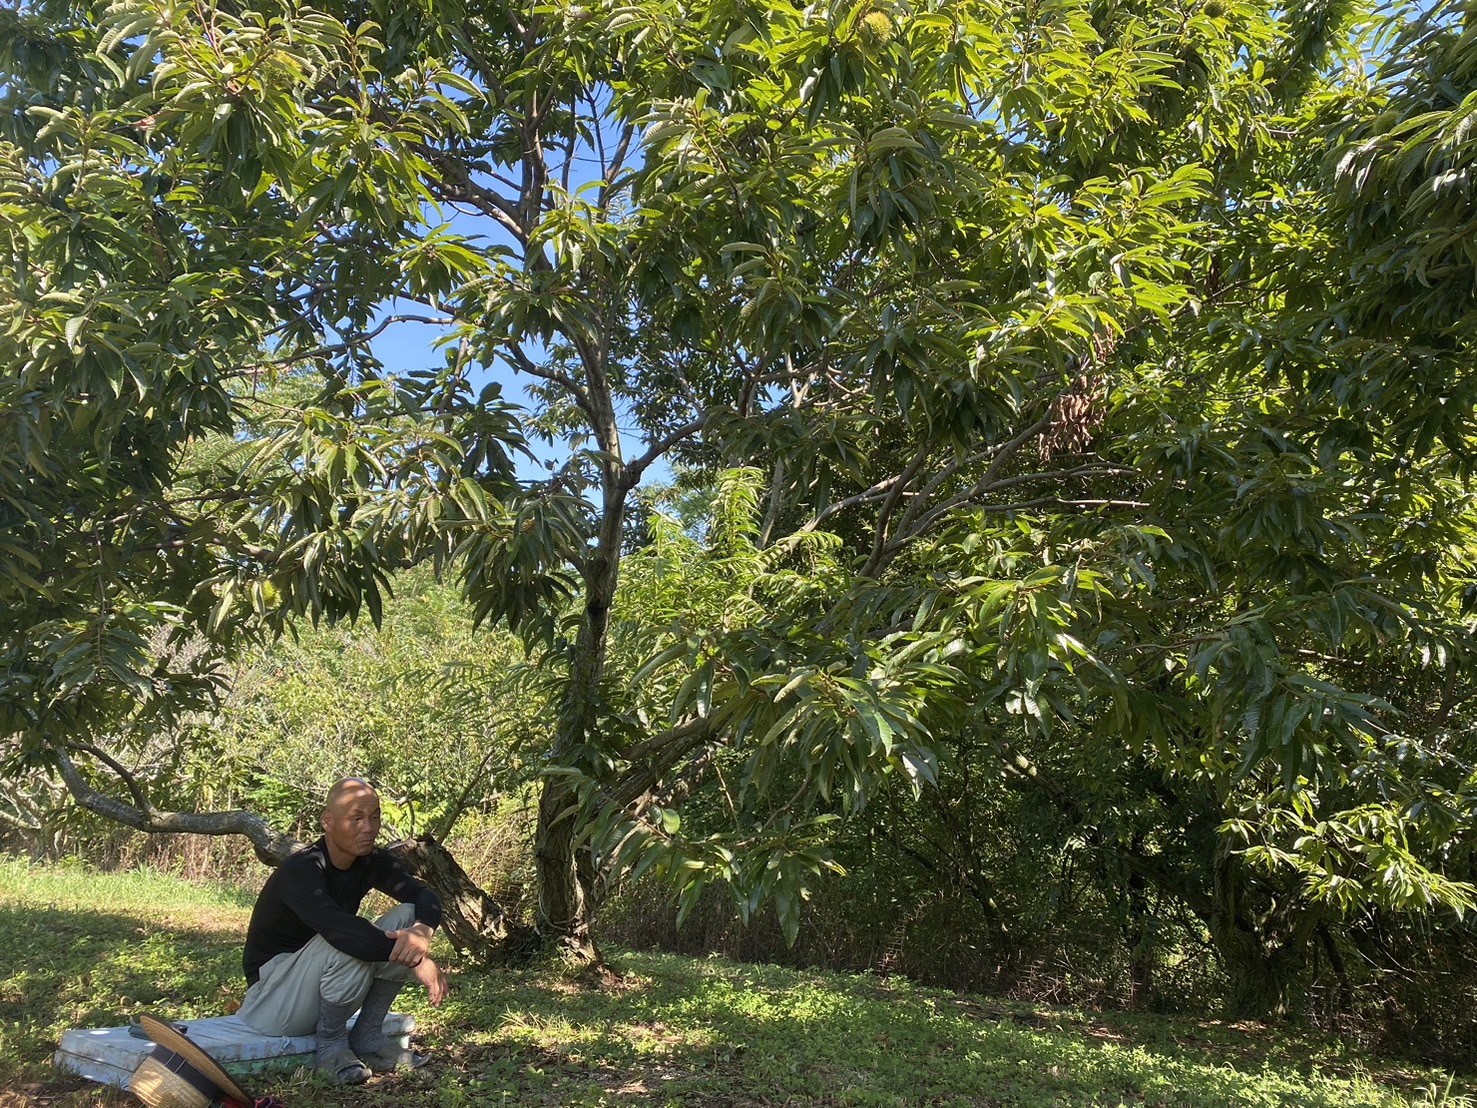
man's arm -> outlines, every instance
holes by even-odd
[[[387,852],[379,851],[376,855],[377,866],[374,875],[374,887],[402,903],[412,903],[415,911],[415,923],[409,928],[387,931],[386,935],[395,942],[387,960],[415,968],[425,959],[436,928],[441,922],[443,911],[441,900],[434,890],[412,876]],[[443,977],[441,986],[443,993],[445,986]]]
[[[282,875],[286,880],[281,891],[283,902],[301,921],[337,949],[353,957],[366,961],[388,961],[395,942],[369,920],[339,906],[328,893],[325,875],[319,865],[299,864],[293,871]]]

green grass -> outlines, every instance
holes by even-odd
[[[275,1093],[292,1106],[461,1108],[488,1105],[1012,1105],[1321,1106],[1347,1108],[1442,1104],[1472,1108],[1471,1091],[1440,1072],[1412,1069],[1284,1028],[1060,1009],[950,993],[891,979],[796,971],[710,960],[612,951],[616,974],[594,980],[551,966],[496,972],[450,963],[454,993],[438,1011],[411,995],[403,1006],[419,1019],[418,1044],[435,1050],[432,1063],[417,1073],[376,1079],[360,1089],[334,1089],[303,1071],[253,1078],[247,1088]],[[130,1099],[50,1069],[50,1055],[65,1028],[120,1023],[140,1007],[185,1020],[216,1014],[242,991],[238,962],[250,898],[153,874],[105,875],[0,861],[0,1083],[0,1089],[21,1093],[21,1105],[123,1105]]]
[[[129,911],[143,909],[244,909],[248,915],[255,899],[255,893],[224,885],[191,882],[145,866],[124,872],[102,873],[75,859],[59,864],[39,867],[21,859],[0,857],[0,896],[30,903],[44,901],[51,906]]]

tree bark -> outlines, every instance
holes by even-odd
[[[1252,912],[1239,878],[1237,858],[1223,837],[1217,844],[1214,868],[1214,906],[1206,922],[1228,978],[1227,1010],[1231,1016],[1262,1019],[1282,1017],[1294,1009],[1294,989],[1305,968],[1308,944],[1320,919],[1315,909],[1285,910],[1277,906],[1257,917]]]
[[[1129,919],[1125,934],[1130,960],[1130,986],[1129,1007],[1135,1010],[1143,1010],[1152,1006],[1154,985],[1153,916],[1150,908],[1147,879],[1142,872],[1130,870],[1128,874],[1128,905]],[[1142,842],[1134,842],[1135,852],[1142,850]]]
[[[563,773],[545,777],[541,791],[535,842],[535,861],[539,892],[537,928],[547,939],[558,942],[579,962],[598,963],[601,957],[590,933],[592,910],[590,890],[582,879],[576,852],[581,823],[582,801],[573,778]],[[568,766],[594,726],[595,702],[603,666],[608,604],[598,593],[587,600],[585,619],[576,641],[568,688],[550,764],[559,767]]]
[[[603,454],[600,463],[600,509],[591,554],[580,568],[585,591],[584,608],[570,658],[569,682],[560,709],[549,765],[556,770],[576,767],[583,749],[598,744],[598,706],[606,656],[610,614],[618,585],[627,497],[635,477],[626,472],[613,394],[607,374],[610,336],[603,323],[595,336],[570,335],[586,371],[585,393],[593,432]],[[540,798],[535,854],[539,891],[538,929],[547,939],[557,941],[575,961],[597,965],[602,958],[591,934],[597,877],[592,860],[577,855],[590,847],[582,843],[581,799],[573,778],[557,772],[545,778]]]
[[[590,891],[582,880],[576,853],[576,838],[580,825],[578,814],[580,803],[576,790],[568,777],[546,778],[540,799],[535,855],[539,886],[538,930],[548,942],[558,944],[577,962],[596,965],[602,956],[591,935],[592,907]]]
[[[491,898],[471,880],[449,851],[429,834],[417,838],[398,840],[387,848],[409,872],[435,890],[443,902],[443,932],[456,950],[482,964],[500,964],[519,959],[540,948],[540,936],[534,928],[512,918]]]
[[[1253,930],[1222,924],[1211,928],[1213,941],[1228,977],[1227,1011],[1236,1018],[1271,1019],[1287,1015],[1293,1006],[1292,991],[1303,967],[1304,943],[1271,940]]]
[[[145,801],[137,807],[99,792],[90,786],[65,751],[57,751],[58,765],[64,781],[77,803],[82,807],[106,818],[144,832],[157,833],[188,833],[212,835],[240,834],[250,841],[259,860],[274,868],[303,845],[295,839],[277,832],[261,816],[242,810],[208,813],[189,813],[158,810]],[[132,788],[136,788],[133,782],[126,782]]]
[[[1348,1012],[1353,1010],[1353,985],[1348,973],[1346,964],[1335,937],[1325,921],[1318,924],[1317,932],[1327,954],[1338,985],[1339,1008],[1343,1011]]]
[[[535,859],[539,888],[538,930],[549,940],[557,941],[575,961],[597,964],[602,959],[591,933],[595,900],[593,864],[576,856],[588,847],[580,844],[582,802],[573,777],[557,772],[543,779],[535,843]],[[620,486],[618,462],[606,463],[604,509],[595,551],[583,571],[586,589],[585,611],[572,653],[568,686],[561,709],[549,765],[559,770],[577,762],[578,752],[595,739],[600,682],[603,675],[610,613],[619,573],[621,531],[624,518],[625,492]]]

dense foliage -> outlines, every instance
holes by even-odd
[[[12,771],[51,766],[95,806],[150,830],[206,828],[158,807],[137,768],[148,737],[219,691],[221,654],[305,618],[381,617],[393,572],[421,560],[460,582],[475,618],[520,637],[522,719],[542,719],[538,924],[589,953],[591,921],[619,875],[670,875],[689,911],[712,881],[731,887],[743,916],[772,901],[792,939],[816,875],[839,870],[836,819],[875,820],[879,797],[908,813],[880,824],[894,849],[1018,928],[995,884],[1017,833],[1044,859],[1076,858],[1103,904],[1120,905],[1138,989],[1152,989],[1154,918],[1182,911],[1205,929],[1240,1010],[1280,1010],[1295,994],[1316,937],[1330,950],[1408,918],[1445,922],[1471,907],[1470,635],[1473,582],[1469,126],[1477,44],[1464,3],[1379,15],[1337,0],[1279,10],[1240,0],[668,5],[176,5],[168,0],[40,1],[0,12],[0,211],[6,240],[0,422],[0,723]],[[369,343],[391,321],[420,319],[449,330],[436,367],[380,365]],[[637,485],[664,458],[712,503],[698,518],[636,509]],[[546,478],[519,479],[512,459],[537,437],[561,453]],[[534,411],[510,407],[485,377],[499,367],[529,380]]]

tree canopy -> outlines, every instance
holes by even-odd
[[[192,826],[156,809],[127,771],[128,743],[216,690],[220,652],[303,619],[378,618],[393,571],[423,560],[460,582],[477,619],[519,634],[541,675],[550,732],[538,818],[539,927],[585,948],[603,892],[623,873],[669,872],[692,900],[710,879],[730,882],[745,912],[773,896],[792,930],[811,875],[832,866],[827,829],[900,780],[917,794],[984,777],[1041,796],[1101,856],[1183,901],[1209,928],[1246,1008],[1277,1006],[1314,929],[1363,909],[1467,909],[1473,894],[1457,833],[1471,822],[1467,652],[1473,595],[1471,324],[1467,130],[1474,44],[1464,3],[1380,16],[1339,0],[1280,10],[1240,0],[941,0],[922,3],[322,4],[26,3],[0,13],[0,204],[5,242],[0,430],[0,722],[13,764],[118,774],[139,827]],[[713,498],[704,528],[636,509],[639,485],[661,460]],[[407,319],[446,328],[434,365],[382,365],[372,340]],[[545,477],[520,479],[513,460],[538,439],[562,452]],[[533,400],[525,410],[486,383],[491,370],[521,374]],[[725,800],[701,820],[680,814],[698,789]]]

